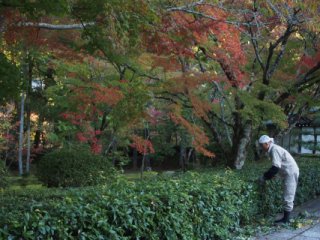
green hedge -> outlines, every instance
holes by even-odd
[[[299,160],[298,161],[300,172],[299,180],[295,200],[295,205],[299,205],[306,201],[315,197],[320,194],[320,161],[317,159],[304,158]],[[280,178],[276,178],[271,181],[267,181],[267,184],[264,186],[258,186],[256,193],[257,206],[259,210],[259,212],[265,216],[279,212],[281,212],[283,203],[282,198],[282,186]],[[271,166],[271,161],[267,161],[257,164],[247,164],[243,170],[239,172],[240,178],[247,182],[251,182],[255,179],[265,171]]]
[[[52,152],[47,154],[41,159],[37,165],[36,177],[48,187],[74,187],[98,185],[105,184],[116,176],[116,172],[111,163],[100,155],[93,155],[90,150],[84,146],[79,146],[67,147],[55,150]]]
[[[66,190],[55,189],[43,191],[34,191],[22,193],[8,192],[0,195],[0,239],[14,238],[33,239],[171,239],[235,239],[240,236],[244,225],[254,224],[257,219],[269,212],[274,213],[281,208],[281,189],[276,181],[269,182],[262,190],[254,181],[267,167],[265,164],[248,168],[241,172],[226,171],[218,173],[201,173],[190,172],[178,177],[131,182],[120,179],[115,183],[106,187],[100,187]],[[320,167],[318,162],[300,164],[301,174],[297,197],[297,202],[301,203],[308,198],[320,193]]]

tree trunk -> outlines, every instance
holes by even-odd
[[[184,171],[186,170],[185,161],[186,149],[183,145],[183,144],[180,143],[180,151],[179,156],[180,154],[179,161],[179,165],[182,169]]]
[[[4,163],[6,167],[7,165],[8,154],[9,146],[9,141],[7,138],[6,143],[5,152]],[[9,128],[8,128],[6,132],[6,134],[8,137],[10,132]]]
[[[235,149],[234,163],[234,167],[239,170],[240,168],[241,170],[245,162],[247,155],[247,148],[251,140],[252,129],[252,125],[251,122],[246,122],[246,123],[241,130],[241,132],[240,137],[236,143],[234,143]]]
[[[28,58],[28,63],[29,61],[28,68],[28,84],[26,101],[27,113],[27,120],[26,118],[27,124],[27,150],[26,169],[26,170],[27,175],[30,171],[30,164],[31,142],[30,138],[31,132],[30,134],[31,116],[31,96],[32,82],[33,68],[33,64],[32,59]]]
[[[147,147],[145,144],[144,149],[143,156],[141,164],[140,175],[141,180],[143,176],[143,174],[145,167],[146,156],[148,155],[147,151]],[[149,140],[150,135],[149,134],[149,129],[147,124],[146,127],[144,129],[144,138],[145,140]]]
[[[26,168],[26,173],[28,174],[30,171],[30,163],[31,147],[31,142],[30,137],[31,139],[30,132],[30,127],[31,123],[30,118],[30,108],[28,108],[27,115],[27,151]]]
[[[24,122],[24,109],[25,95],[26,94],[22,93],[21,98],[20,119],[20,123],[19,140],[19,146],[18,157],[19,171],[19,175],[22,175],[23,173],[23,165],[22,158],[23,152],[22,154],[23,146],[23,140]]]
[[[117,149],[117,144],[118,146],[117,141],[114,137],[114,139],[115,139],[113,144],[112,147],[112,156],[113,154],[112,159],[113,166],[115,166],[117,162],[117,153],[116,155]]]
[[[37,129],[35,133],[34,140],[34,144],[33,142],[34,148],[38,148],[40,146],[41,138],[42,128],[42,124],[44,119],[41,113],[39,116],[39,117],[37,125]]]
[[[147,154],[146,156],[145,163],[147,172],[148,171],[152,171],[151,163],[150,158],[150,154]]]
[[[141,161],[140,175],[140,179],[144,178],[143,177],[143,175],[145,164],[145,158],[146,154],[143,154],[142,163]]]

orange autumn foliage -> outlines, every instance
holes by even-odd
[[[180,115],[172,113],[170,115],[171,120],[175,123],[184,126],[187,130],[193,137],[193,141],[192,143],[196,150],[197,151],[202,154],[209,157],[215,157],[215,154],[207,150],[204,146],[208,144],[209,143],[209,139],[200,127],[195,125],[196,124],[192,124]]]
[[[133,142],[131,145],[134,149],[135,147],[139,153],[145,155],[151,153],[155,153],[155,151],[154,149],[151,141],[147,139],[143,139],[142,137],[135,135],[134,134],[131,138]]]

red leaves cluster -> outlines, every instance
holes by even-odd
[[[87,124],[92,121],[91,116],[81,113],[70,112],[66,112],[61,114],[61,117],[66,120],[82,129],[83,130],[77,133],[76,134],[76,138],[79,142],[84,143],[88,143],[91,147],[92,152],[97,154],[101,153],[102,147],[102,146],[99,139],[99,135],[101,135],[101,131],[99,130],[94,130]]]
[[[161,26],[157,31],[152,34],[148,34],[146,38],[149,50],[159,55],[167,55],[167,62],[163,64],[163,59],[159,58],[157,64],[170,69],[174,68],[178,70],[177,64],[168,64],[172,58],[177,59],[182,56],[189,58],[195,58],[195,47],[201,46],[205,51],[205,55],[219,63],[233,87],[242,88],[247,84],[247,78],[242,68],[247,62],[244,52],[241,45],[240,36],[240,29],[231,24],[227,23],[228,18],[228,14],[221,9],[208,5],[201,6],[195,10],[214,19],[193,16],[194,15],[183,12],[174,12],[163,17]]]
[[[93,101],[99,104],[100,103],[104,103],[110,105],[108,106],[113,106],[117,104],[123,97],[123,95],[119,89],[111,87],[105,87],[97,83],[92,83],[91,85],[93,89],[92,93],[93,97]]]
[[[141,154],[145,155],[151,153],[155,153],[155,151],[154,149],[151,141],[147,139],[143,139],[142,137],[135,135],[134,135],[131,137],[133,142],[131,145],[131,147],[135,148]]]
[[[105,104],[109,106],[113,106],[119,102],[123,97],[123,95],[119,89],[112,87],[106,87],[101,85],[97,83],[91,83],[86,86],[82,87],[75,87],[71,90],[74,92],[73,97],[74,100],[80,102],[85,105],[94,105]]]
[[[84,143],[85,142],[91,141],[96,142],[97,142],[97,136],[101,135],[101,131],[99,130],[94,130],[96,131],[90,130],[89,130],[85,132],[78,132],[76,135],[77,140]]]
[[[61,114],[61,117],[66,120],[70,122],[75,125],[80,125],[84,122],[83,121],[87,119],[87,115],[83,113],[69,112],[65,112]]]
[[[177,124],[179,124],[186,128],[189,133],[189,134],[193,136],[193,141],[192,143],[196,150],[206,156],[211,157],[215,157],[215,154],[207,150],[204,146],[208,144],[209,143],[209,139],[203,131],[202,129],[195,125],[190,123],[186,119],[181,116],[177,114],[172,113],[170,116],[171,120]]]
[[[103,116],[103,110],[108,106],[113,106],[117,104],[123,97],[122,93],[118,89],[110,87],[104,87],[97,83],[91,83],[84,87],[73,87],[72,90],[73,95],[72,95],[71,100],[75,105],[75,111],[64,112],[61,115],[62,118],[77,126],[81,131],[76,134],[76,139],[81,142],[90,144],[92,152],[99,154],[102,150],[102,146],[99,140],[99,135],[101,135],[101,130],[93,130],[90,126],[91,124],[98,125],[99,118]]]
[[[312,56],[305,54],[301,57],[300,62],[298,64],[299,69],[299,73],[303,73],[302,74],[306,72],[314,67],[318,64],[319,64],[320,60],[320,51],[317,52]]]
[[[209,102],[201,100],[199,97],[192,95],[191,94],[190,99],[191,103],[193,107],[195,114],[200,118],[202,118],[208,121],[209,120],[207,114],[211,109],[212,107],[209,103]]]
[[[89,143],[91,147],[91,151],[96,154],[100,154],[102,150],[102,146],[100,141],[98,137],[101,135],[101,131],[99,130],[92,130],[90,129],[84,132],[78,132],[76,135],[77,140],[82,143]]]

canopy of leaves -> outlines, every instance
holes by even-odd
[[[2,53],[0,53],[0,86],[1,84],[0,91],[0,103],[4,103],[12,99],[16,99],[19,95],[20,77],[19,69],[17,67],[14,63],[10,62],[6,55]]]

